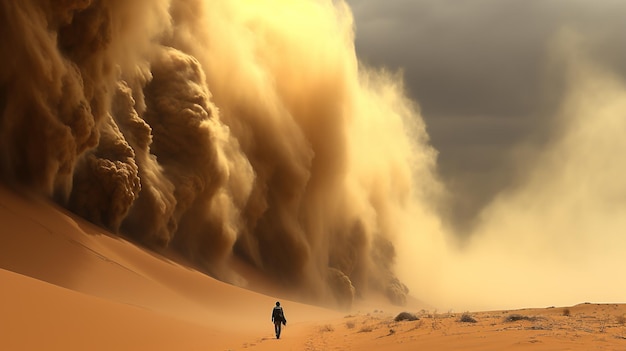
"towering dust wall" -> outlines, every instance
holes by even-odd
[[[243,2],[163,0],[57,1],[22,0],[0,2],[0,177],[7,184],[28,188],[51,198],[92,222],[155,247],[170,247],[199,263],[216,276],[228,280],[231,274],[224,262],[235,254],[286,284],[298,286],[311,299],[350,303],[355,295],[371,289],[385,292],[396,303],[403,303],[408,289],[394,276],[395,239],[407,229],[399,225],[423,199],[432,199],[440,188],[433,174],[435,158],[415,105],[404,97],[400,77],[358,66],[353,45],[353,22],[348,6],[338,1],[259,1]],[[419,235],[419,227],[412,227],[412,235]]]

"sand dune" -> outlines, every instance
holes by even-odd
[[[439,313],[411,306],[405,308],[420,318],[415,321],[393,321],[400,309],[377,299],[359,301],[352,310],[339,312],[291,301],[283,296],[262,294],[216,280],[200,272],[116,237],[44,201],[18,196],[5,189],[0,189],[0,280],[2,284],[0,291],[1,330],[0,349],[5,350],[309,350],[500,350],[504,349],[523,350],[626,350],[626,305],[583,304],[568,308],[550,308],[470,313],[477,323],[461,323],[459,313]],[[276,298],[282,300],[289,322],[281,340],[273,339],[270,312]],[[242,265],[239,271],[250,281],[250,285],[266,292],[270,290],[268,280]]]
[[[227,346],[223,331],[168,316],[147,308],[115,302],[80,293],[1,269],[0,275],[3,285],[0,302],[3,316],[1,325],[3,337],[1,342],[3,350],[161,350],[185,349],[194,350],[206,349],[212,345],[222,348]]]
[[[80,346],[92,339],[94,349],[136,349],[141,342],[145,342],[145,348],[169,350],[179,341],[182,349],[202,349],[239,344],[242,339],[273,335],[270,320],[271,309],[278,296],[266,296],[221,282],[116,237],[109,236],[105,231],[81,220],[46,202],[19,197],[4,189],[0,189],[0,221],[3,225],[0,237],[0,262],[2,286],[10,287],[2,291],[2,312],[15,317],[13,321],[4,319],[10,339],[3,338],[9,349],[86,349]],[[286,301],[290,320],[302,322],[335,316],[335,312],[316,307]],[[51,336],[43,339],[29,337],[42,334]]]

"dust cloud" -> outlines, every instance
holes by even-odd
[[[442,188],[435,176],[436,153],[431,147],[417,105],[405,97],[400,75],[359,65],[354,48],[353,20],[349,7],[341,1],[255,1],[237,2],[165,0],[117,1],[85,0],[45,1],[25,0],[0,3],[0,46],[1,178],[4,183],[48,196],[86,219],[153,248],[172,248],[222,280],[239,281],[226,263],[232,255],[242,258],[286,286],[298,287],[304,299],[350,305],[353,299],[370,291],[385,293],[393,303],[403,304],[409,289],[395,276],[396,240],[403,233],[402,220],[410,217],[415,204],[434,200]]]
[[[626,152],[626,88],[609,73],[584,60],[570,34],[556,41],[554,64],[569,67],[564,76],[568,91],[548,146],[521,145],[513,156],[522,173],[516,187],[505,189],[481,214],[475,231],[462,246],[443,224],[438,212],[455,199],[437,178],[436,151],[432,148],[417,104],[406,97],[401,74],[360,65],[355,53],[352,12],[343,1],[312,1],[90,0],[39,1],[25,0],[0,2],[0,156],[0,179],[6,184],[47,196],[88,220],[154,249],[173,249],[221,280],[241,282],[227,264],[232,256],[243,259],[285,286],[298,288],[303,300],[349,306],[355,298],[371,292],[383,293],[395,304],[404,304],[409,293],[441,308],[483,308],[619,300],[626,288],[614,271],[624,266],[623,256],[626,201],[626,169],[621,159]]]
[[[420,260],[403,258],[399,264],[400,274],[411,288],[419,286],[423,296],[440,308],[456,310],[564,306],[587,302],[623,302],[626,285],[618,273],[626,262],[623,251],[626,246],[626,166],[623,160],[626,150],[626,85],[617,75],[592,60],[587,49],[593,43],[592,39],[564,27],[552,40],[547,66],[552,75],[550,81],[562,81],[566,91],[552,126],[550,141],[540,146],[529,142],[519,145],[511,157],[520,170],[520,179],[516,185],[502,191],[480,214],[479,223],[468,242],[459,243],[450,236],[435,236]],[[408,272],[405,267],[416,262],[429,270]],[[399,247],[416,246],[409,241]]]

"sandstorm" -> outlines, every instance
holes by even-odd
[[[437,177],[436,160],[418,104],[405,95],[401,73],[363,66],[354,50],[354,23],[349,7],[341,1],[243,1],[233,2],[192,0],[88,1],[23,1],[1,3],[0,111],[0,176],[4,183],[46,196],[90,221],[153,248],[172,248],[221,280],[242,283],[228,267],[229,257],[239,257],[286,286],[299,288],[303,300],[347,305],[369,292],[382,292],[394,303],[403,304],[409,294],[443,308],[489,308],[509,305],[572,302],[576,299],[617,299],[625,286],[608,276],[612,267],[621,267],[626,197],[623,161],[626,101],[622,84],[584,60],[569,60],[568,90],[551,143],[539,151],[520,144],[519,163],[526,171],[516,188],[503,191],[482,213],[472,237],[461,243],[438,214],[454,197]],[[577,48],[570,33],[555,39],[556,60]]]

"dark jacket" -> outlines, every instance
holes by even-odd
[[[286,322],[286,321],[282,307],[278,306],[276,306],[273,308],[272,315],[272,321],[275,323]]]

